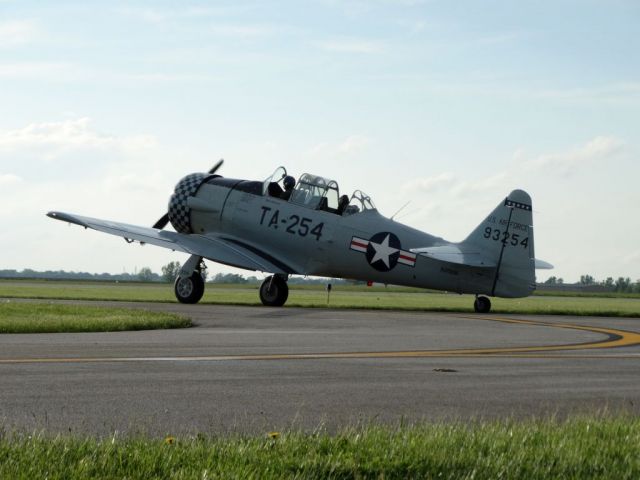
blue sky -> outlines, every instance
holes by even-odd
[[[555,271],[538,273],[542,279],[551,274],[575,281],[582,274],[640,277],[640,225],[633,207],[640,204],[638,155],[640,147],[640,3],[631,1],[459,2],[404,0],[279,2],[37,2],[0,0],[0,222],[0,268],[58,269],[119,272],[150,265],[156,271],[169,260],[184,260],[180,255],[151,247],[130,246],[118,239],[52,222],[43,213],[55,209],[138,224],[151,224],[164,212],[171,188],[183,174],[208,169],[219,157],[225,157],[224,175],[262,180],[282,163],[296,176],[307,171],[335,178],[346,192],[360,187],[372,196],[381,212],[389,216],[409,200],[400,221],[454,241],[462,239],[513,188],[524,188],[533,196],[537,256],[557,265]]]

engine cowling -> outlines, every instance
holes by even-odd
[[[191,210],[188,204],[188,198],[194,196],[204,182],[208,175],[204,173],[193,173],[182,178],[176,185],[173,193],[170,198],[168,210],[169,219],[176,232],[187,234],[193,233],[191,222]]]

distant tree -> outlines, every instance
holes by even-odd
[[[165,282],[170,283],[174,281],[177,277],[179,273],[181,268],[181,264],[176,261],[172,261],[165,265],[161,268],[162,274],[162,280]]]
[[[557,283],[557,277],[553,276],[550,276],[544,283],[544,284],[549,285],[556,285]]]
[[[607,277],[603,284],[606,287],[613,288],[614,286],[614,281],[612,277]]]
[[[563,285],[564,283],[564,282],[563,278],[558,278],[557,280],[557,284],[559,285]]]
[[[629,277],[626,278],[620,277],[616,280],[615,284],[615,288],[614,286],[616,292],[627,292],[630,290],[631,282]]]
[[[243,284],[249,282],[242,275],[230,273],[225,274],[221,273],[217,273],[212,280],[213,283],[228,284]]]
[[[581,275],[580,280],[580,284],[585,285],[592,285],[596,283],[594,277],[590,275]]]
[[[154,279],[154,275],[152,271],[149,267],[145,267],[141,268],[137,276],[138,280],[148,282],[153,280]]]

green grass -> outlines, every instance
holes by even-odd
[[[0,478],[22,479],[45,478],[56,479],[121,478],[135,479],[272,478],[336,479],[369,478],[402,479],[408,478],[477,479],[636,479],[640,477],[640,419],[625,416],[613,418],[575,418],[560,422],[552,420],[506,421],[487,423],[450,423],[395,427],[373,426],[348,429],[332,436],[322,431],[310,434],[297,432],[249,437],[220,437],[204,436],[160,439],[115,437],[102,439],[70,437],[51,438],[43,435],[6,435],[0,439]]]
[[[0,297],[54,299],[99,300],[163,302],[176,302],[171,284],[142,284],[134,283],[124,284],[93,282],[0,281]],[[473,299],[472,295],[460,295],[430,292],[418,289],[395,287],[339,286],[334,287],[331,293],[329,306],[334,308],[388,309],[430,311],[472,312]],[[572,297],[564,295],[553,296],[546,295],[517,299],[492,298],[492,313],[546,314],[640,317],[640,296],[613,298],[600,296],[586,297]],[[257,286],[208,284],[201,303],[248,305],[260,305]],[[322,286],[292,286],[287,306],[310,307],[327,307],[327,294]]]
[[[63,332],[91,332],[114,331],[141,330],[190,327],[192,322],[188,319],[174,314],[115,308],[104,308],[89,306],[31,303],[19,303],[3,301],[0,304],[0,333],[40,333]]]

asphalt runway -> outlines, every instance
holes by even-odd
[[[192,329],[107,333],[53,334],[0,334],[0,423],[7,430],[107,435],[115,432],[159,435],[194,433],[264,433],[275,430],[327,428],[330,432],[349,425],[379,422],[394,424],[401,422],[563,416],[575,413],[619,412],[640,413],[640,319],[617,318],[454,314],[436,313],[252,307],[109,302],[66,302],[178,312],[191,317],[197,325]]]

